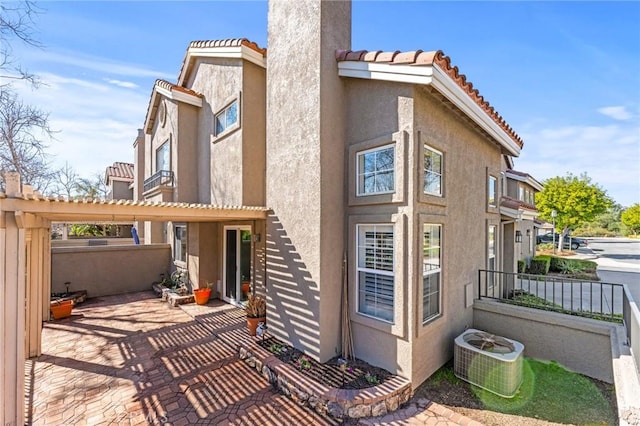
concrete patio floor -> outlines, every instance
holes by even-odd
[[[182,309],[172,308],[149,292],[91,299],[75,308],[72,317],[43,324],[43,355],[25,362],[26,395],[25,400],[27,425],[119,425],[152,424],[188,425],[201,424],[274,425],[326,425],[335,423],[277,393],[265,379],[238,358],[235,341],[249,338],[242,310],[218,301],[210,302],[208,306],[184,305]],[[415,404],[379,420],[396,424],[466,424],[469,419],[459,419],[457,414],[444,412],[435,404],[425,409],[417,410]],[[372,418],[361,423],[372,424]]]

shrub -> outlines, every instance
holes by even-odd
[[[517,269],[518,273],[524,273],[526,270],[526,265],[527,267],[525,260],[518,260],[517,265]]]
[[[545,255],[536,256],[532,258],[529,266],[528,273],[536,275],[546,275],[549,271],[551,260],[551,256]]]
[[[580,273],[596,273],[597,265],[595,262],[587,260],[555,257],[551,257],[550,267],[550,271],[570,275]]]

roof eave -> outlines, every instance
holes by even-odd
[[[521,149],[515,141],[476,103],[468,95],[460,86],[450,79],[447,75],[437,64],[417,66],[355,61],[339,61],[338,66],[338,76],[346,77],[390,81],[414,84],[429,85],[440,93],[495,140],[512,156],[519,156]]]
[[[205,47],[190,47],[188,48],[184,62],[186,65],[179,75],[177,85],[184,86],[187,78],[190,73],[192,66],[192,61],[196,58],[217,58],[240,59],[246,60],[266,69],[266,59],[263,55],[251,48],[244,45],[238,46],[227,46]]]
[[[198,107],[202,107],[203,101],[201,97],[186,93],[180,90],[172,90],[162,87],[156,83],[153,89],[151,101],[151,108],[148,109],[148,113],[145,122],[144,131],[146,134],[150,134],[155,120],[155,116],[157,113],[157,108],[160,101],[160,95],[172,100],[178,101]]]

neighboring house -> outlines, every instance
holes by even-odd
[[[105,185],[108,187],[109,191],[106,198],[112,200],[133,200],[134,167],[134,163],[116,162],[112,166],[108,166],[105,173]]]
[[[356,356],[408,378],[417,386],[452,357],[453,338],[473,324],[472,304],[477,295],[477,271],[515,263],[502,241],[526,230],[523,224],[535,216],[535,207],[523,201],[507,205],[509,179],[536,189],[509,169],[500,180],[506,159],[520,155],[522,141],[441,51],[384,52],[351,51],[351,2],[297,2],[270,0],[268,67],[265,50],[245,39],[192,42],[188,48],[176,83],[158,80],[153,87],[142,138],[135,140],[135,199],[238,206],[267,206],[271,212],[267,220],[199,222],[147,222],[145,243],[166,242],[173,245],[173,267],[186,268],[192,286],[218,282],[224,299],[231,303],[243,302],[242,282],[249,279],[255,292],[267,294],[269,332],[324,362],[340,353],[342,286],[347,285]]]
[[[501,173],[503,191],[500,200],[502,244],[502,261],[500,271],[513,273],[517,271],[517,261],[522,260],[527,261],[535,255],[537,228],[541,225],[537,219],[538,213],[535,203],[535,194],[543,189],[543,185],[529,174],[513,170],[510,159],[505,160],[507,168]]]

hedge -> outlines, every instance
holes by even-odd
[[[536,275],[545,275],[549,272],[551,261],[551,256],[545,255],[539,255],[531,259],[528,271],[528,273]]]
[[[518,273],[525,273],[526,271],[526,261],[524,260],[518,260],[517,263],[517,269]]]
[[[554,272],[563,273],[569,273],[584,272],[591,273],[596,272],[597,266],[595,262],[587,260],[556,257],[551,257],[550,271]]]

